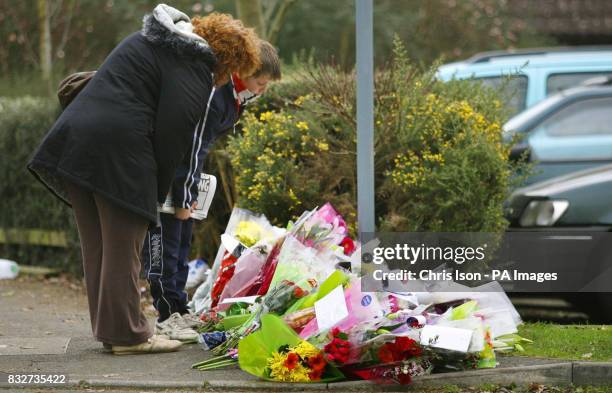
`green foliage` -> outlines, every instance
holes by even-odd
[[[502,205],[512,186],[512,174],[518,167],[508,162],[508,146],[502,143],[501,125],[505,119],[505,111],[495,91],[467,81],[441,82],[435,79],[435,67],[421,71],[408,60],[403,46],[397,42],[393,62],[376,74],[375,129],[376,212],[378,228],[391,231],[465,231],[498,232],[506,228]],[[355,220],[356,194],[355,86],[353,74],[322,66],[310,68],[298,85],[310,92],[279,109],[277,113],[265,112],[260,117],[248,116],[244,122],[245,133],[232,138],[228,150],[235,173],[239,174],[236,182],[240,205],[264,213],[274,221],[282,223],[306,209],[310,209],[329,200],[351,221]],[[312,137],[313,143],[303,142],[307,134]]]
[[[15,99],[0,98],[0,166],[1,170],[0,175],[0,198],[2,205],[0,212],[0,229],[39,229],[53,231],[64,231],[67,237],[68,249],[63,248],[8,244],[0,244],[0,252],[2,257],[15,259],[19,263],[59,267],[67,271],[80,272],[79,245],[71,210],[48,192],[46,188],[31,175],[26,168],[26,164],[59,113],[59,106],[53,101],[37,98],[24,97]]]
[[[468,1],[446,0],[376,0],[374,6],[375,61],[385,59],[392,49],[393,38],[396,33],[407,42],[407,51],[412,60],[428,64],[441,56],[448,60],[465,58],[479,51],[548,45],[552,40],[534,30],[538,23],[529,23],[529,13],[538,7],[539,2],[530,2],[524,11],[508,0],[478,0]],[[141,28],[143,14],[150,12],[159,1],[147,0],[118,0],[101,2],[97,0],[48,0],[53,80],[49,85],[54,86],[70,72],[97,69],[113,48],[125,37]],[[309,0],[294,2],[289,8],[275,44],[285,62],[290,62],[294,55],[301,52],[311,53],[320,61],[332,59],[346,68],[351,68],[355,57],[355,6],[353,0]],[[3,95],[7,95],[6,85],[10,85],[9,95],[30,94],[47,95],[50,90],[40,78],[40,24],[37,13],[37,0],[0,1],[0,35],[5,39],[0,42],[0,73],[6,81],[0,82]],[[174,0],[167,3],[192,16],[205,15],[212,11],[236,13],[235,0],[196,1],[186,0]],[[280,2],[263,0],[261,4],[266,8]],[[21,83],[23,79],[34,81],[41,80],[43,84]]]

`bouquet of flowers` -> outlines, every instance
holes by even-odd
[[[349,355],[351,350],[351,344],[348,340],[348,335],[337,328],[331,330],[332,340],[328,344],[324,346],[324,351],[326,355],[327,360],[334,363],[338,365],[342,365],[346,363],[349,359]]]
[[[343,375],[337,368],[326,361],[323,353],[313,345],[299,338],[292,329],[287,326],[278,316],[267,314],[262,317],[262,325],[261,329],[241,340],[238,349],[239,355],[239,364],[242,370],[266,380],[293,382],[327,382],[344,379]]]
[[[279,235],[283,230],[272,226],[264,215],[259,215],[247,210],[238,208],[234,208],[232,212],[226,228],[224,234],[233,238],[242,243],[245,247],[249,247],[263,238]],[[234,269],[230,260],[226,262],[223,270],[222,263],[228,252],[232,254],[233,248],[228,250],[222,241],[212,265],[210,273],[206,281],[199,286],[195,292],[189,306],[193,310],[197,313],[208,311],[211,307],[212,300],[211,293],[213,286],[217,285],[216,291],[219,296],[222,291],[225,283],[227,283],[233,274]],[[220,282],[217,282],[219,277],[223,273],[225,273]],[[238,258],[239,254],[234,256]]]
[[[295,302],[304,297],[333,271],[333,266],[328,266],[320,260],[312,249],[304,245],[289,235],[285,240],[278,256],[278,264],[273,276],[270,280],[270,289],[265,296],[259,298],[252,316],[246,323],[228,333],[228,338],[226,342],[214,349],[215,353],[220,354],[227,350],[235,348],[239,340],[259,328],[260,319],[264,314],[273,313],[282,316]]]
[[[347,240],[348,229],[344,220],[341,215],[337,213],[330,203],[327,203],[321,207],[310,212],[306,212],[291,226],[290,231],[295,238],[308,247],[312,247],[321,252],[329,250],[334,246],[340,245],[344,240],[348,250],[354,251],[354,245],[349,243],[350,238]]]
[[[218,310],[222,311],[229,306],[225,304],[221,304],[224,299],[237,297],[248,296],[253,288],[257,285],[257,279],[259,274],[262,270],[276,241],[271,241],[267,239],[259,242],[250,248],[243,252],[239,259],[235,262],[233,275],[224,287],[219,299]]]
[[[231,237],[231,242],[234,247],[230,249],[228,245],[224,245],[228,251],[225,252],[221,261],[220,269],[212,287],[210,295],[211,297],[211,308],[214,309],[218,303],[226,285],[232,278],[234,274],[236,264],[239,258],[246,247]],[[229,235],[223,235],[225,238],[229,237]],[[228,240],[226,243],[230,243]]]
[[[194,368],[208,370],[233,364],[238,361],[242,369],[261,378],[273,381],[298,382],[330,381],[343,379],[343,373],[381,383],[408,384],[414,377],[434,372],[496,366],[495,350],[522,350],[521,343],[529,341],[515,335],[520,318],[501,289],[487,284],[469,291],[448,292],[434,287],[417,287],[409,292],[363,292],[359,276],[354,273],[360,270],[359,247],[348,237],[346,223],[329,203],[320,208],[305,213],[283,233],[273,232],[273,238],[263,234],[258,225],[236,218],[231,231],[235,243],[243,242],[245,252],[232,254],[233,247],[229,243],[221,249],[226,258],[217,257],[214,289],[208,291],[208,306],[213,300],[258,295],[258,300],[236,299],[247,302],[209,309],[203,316],[202,346],[221,356],[195,364]],[[345,270],[339,262],[351,262],[351,272]]]
[[[374,339],[367,345],[361,347],[363,363],[353,365],[347,369],[354,375],[367,380],[373,380],[379,383],[390,383],[409,384],[413,377],[427,374],[431,372],[432,366],[430,361],[427,356],[423,356],[424,352],[423,348],[412,338],[405,336],[395,336],[393,341],[388,341],[380,344],[381,340]]]

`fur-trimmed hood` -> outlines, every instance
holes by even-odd
[[[165,4],[159,4],[154,9],[152,13],[144,16],[143,21],[142,35],[149,41],[157,45],[169,48],[181,55],[201,56],[205,58],[210,66],[214,65],[216,60],[213,52],[206,40],[193,32],[193,27],[188,16],[182,12]]]

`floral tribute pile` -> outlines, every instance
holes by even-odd
[[[360,245],[349,237],[346,222],[329,203],[304,214],[285,228],[274,227],[263,217],[241,209],[234,210],[208,280],[197,289],[190,306],[201,317],[200,342],[204,349],[212,351],[215,357],[193,365],[195,369],[208,370],[238,363],[243,370],[266,380],[290,382],[327,382],[348,379],[364,379],[382,383],[408,384],[416,377],[434,372],[496,367],[496,351],[522,350],[521,343],[530,341],[516,335],[520,317],[499,285],[495,282],[459,292],[363,292],[360,279]]]

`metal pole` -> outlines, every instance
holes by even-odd
[[[373,92],[374,88],[373,65],[373,0],[356,0],[356,34],[357,108],[356,112],[357,128],[357,182],[358,216],[359,230],[361,232],[375,232],[374,189],[374,100]]]

